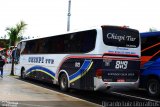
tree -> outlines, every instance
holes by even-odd
[[[9,35],[10,41],[10,45],[11,43],[14,47],[15,48],[17,40],[18,41],[20,41],[21,37],[21,36],[23,32],[26,27],[27,24],[23,21],[19,21],[21,22],[15,25],[17,26],[13,27],[7,27],[6,29],[8,37]],[[14,75],[14,57],[12,57],[12,63],[11,74],[9,75]]]

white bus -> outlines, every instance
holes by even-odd
[[[134,88],[138,87],[139,80],[140,62],[140,39],[139,32],[136,30],[124,27],[114,26],[100,26],[94,29],[89,29],[81,31],[71,32],[64,34],[57,35],[46,37],[21,41],[17,46],[16,56],[18,57],[18,63],[16,66],[16,73],[22,78],[31,78],[39,80],[48,82],[52,82],[60,86],[61,90],[65,91],[69,88],[72,88],[86,90],[103,90],[108,89],[112,87],[129,87]]]

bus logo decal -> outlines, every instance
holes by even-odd
[[[110,64],[112,61],[112,59],[104,59],[103,61],[105,64],[105,66],[110,66]]]

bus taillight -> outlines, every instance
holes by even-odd
[[[102,78],[102,69],[97,69],[96,72],[96,77],[101,78]]]

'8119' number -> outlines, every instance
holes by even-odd
[[[115,68],[118,69],[127,69],[128,63],[128,61],[116,61],[116,63]]]

